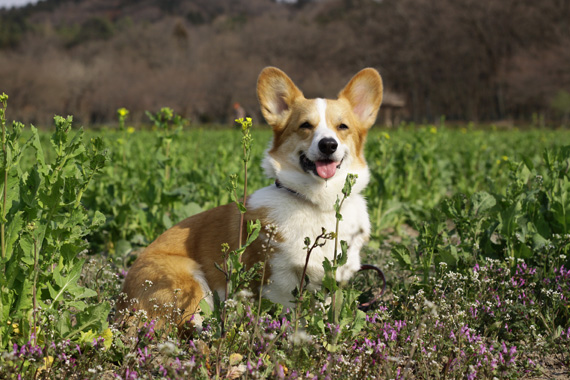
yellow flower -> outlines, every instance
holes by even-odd
[[[129,111],[125,108],[121,108],[117,110],[118,114],[122,117],[126,117],[129,113]]]
[[[127,128],[127,133],[131,134],[135,132],[135,128],[131,126]]]
[[[49,369],[52,366],[54,359],[52,356],[46,356],[48,357],[44,357],[43,362],[44,362],[42,366],[39,368],[39,372]]]
[[[508,161],[508,156],[503,155],[502,157],[501,157],[503,161]]]
[[[234,366],[240,363],[243,358],[244,357],[240,354],[238,353],[234,353],[230,355],[229,360],[231,366]]]
[[[467,132],[467,129],[465,128],[461,128],[461,132],[464,134],[468,133]]]
[[[101,337],[104,338],[104,347],[109,350],[113,342],[113,334],[110,328],[108,328],[102,332]]]
[[[390,135],[386,132],[382,132],[382,136],[386,139],[388,139],[386,140],[390,139]]]
[[[20,332],[19,328],[19,324],[17,323],[12,323],[9,321],[7,323],[9,326],[11,323],[12,327],[13,331],[15,334],[19,334]]]
[[[86,332],[80,332],[80,336],[79,341],[83,343],[89,343],[93,344],[93,341],[99,338],[103,338],[104,342],[103,344],[106,349],[110,348],[113,342],[113,334],[110,328],[105,329],[100,335],[95,332],[96,331],[90,330]]]
[[[435,126],[431,126],[429,132],[433,134],[436,134],[437,132],[437,128]]]
[[[502,162],[501,161],[499,158],[496,162],[497,166],[498,165]]]

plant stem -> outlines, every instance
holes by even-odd
[[[247,195],[247,159],[246,161],[247,153],[245,143],[243,147],[244,155],[244,189],[243,202],[243,206],[246,207]],[[242,239],[244,222],[244,218],[245,214],[244,213],[240,213],[240,218],[239,239],[239,244],[238,248],[242,248]]]
[[[296,302],[295,315],[295,328],[294,332],[296,333],[298,329],[298,325],[300,308],[303,300],[303,294],[304,280],[306,276],[308,265],[312,251],[317,247],[322,247],[326,243],[326,239],[330,239],[330,234],[327,234],[323,227],[322,233],[316,237],[313,244],[310,248],[308,247],[309,243],[307,240],[306,247],[307,251],[306,260],[300,281],[299,290],[299,296]],[[325,239],[325,243],[319,243],[320,239]]]
[[[88,186],[96,172],[96,170],[93,170],[89,176],[84,186],[81,188],[80,189],[76,197],[75,203],[75,207],[77,207],[79,206],[83,195]]]
[[[244,185],[243,202],[242,204],[245,211],[247,197],[247,186],[248,178],[247,165],[250,158],[251,144],[252,139],[250,133],[251,121],[250,117],[245,119],[237,119],[236,121],[241,124],[243,137],[242,138],[243,159],[244,165]],[[240,218],[239,239],[238,238],[239,245],[238,249],[242,247],[242,240],[245,212],[239,211],[241,212]]]
[[[225,300],[228,298],[231,279],[231,264],[228,268],[229,251],[229,247],[224,251],[223,260],[223,267],[225,278],[225,290],[224,301],[222,305],[221,316],[221,334],[220,332],[221,337],[225,337],[225,333],[226,311]]]
[[[266,270],[267,264],[268,254],[270,251],[270,244],[274,236],[275,229],[271,229],[267,238],[266,243],[266,247],[263,268],[262,273],[259,290],[258,301],[257,313],[255,316],[256,322],[254,326],[254,330],[250,341],[250,347],[253,346],[253,342],[258,333],[262,299],[263,286],[265,279]],[[249,362],[251,354],[251,350],[248,350],[247,360]],[[249,373],[246,372],[246,379],[250,378],[249,377]]]
[[[339,202],[337,197],[338,208],[335,203],[336,221],[334,236],[335,235],[333,266],[332,268],[333,272],[332,275],[334,280],[336,281],[338,250],[338,245],[339,225],[342,218],[340,212],[345,201],[351,193],[353,187],[355,183],[357,176],[352,174],[348,174],[345,180],[345,184],[342,190],[343,197]],[[336,295],[337,291],[334,291],[331,297],[331,309],[335,328],[333,332],[332,345],[335,347],[338,339],[338,332],[336,328],[339,324],[338,318],[339,316],[336,312]]]
[[[333,263],[333,267],[336,267],[337,263],[338,247],[338,236],[340,219],[338,217],[336,220],[335,230],[334,251]],[[342,208],[342,206],[346,198],[346,196],[344,196],[340,203],[339,208],[339,213]]]
[[[315,238],[315,242],[311,248],[307,251],[306,260],[300,281],[299,290],[299,297],[297,301],[296,309],[295,314],[295,326],[294,333],[296,334],[298,329],[299,313],[300,309],[303,299],[303,291],[304,281],[310,257],[312,251],[316,246],[318,239],[324,235],[324,233]]]
[[[336,280],[337,261],[338,249],[338,237],[340,218],[336,218],[335,233],[334,247],[333,268],[333,275]],[[334,311],[336,306],[336,292],[333,292],[331,299],[331,305],[333,312],[333,322],[335,325],[338,324],[338,317]],[[344,195],[338,207],[339,213],[342,208],[342,206],[347,196],[348,195]],[[336,333],[333,341],[336,342]]]
[[[33,237],[34,245],[34,274],[32,292],[33,309],[32,313],[33,317],[33,333],[34,335],[33,340],[33,345],[35,346],[37,342],[37,289],[36,291],[38,272],[38,265],[37,244],[37,240]]]
[[[0,120],[2,127],[2,147],[4,158],[4,184],[3,188],[2,209],[2,219],[0,227],[0,239],[2,260],[4,260],[6,256],[5,237],[5,226],[6,208],[8,173],[7,151],[6,146],[6,124],[5,113],[7,101],[7,97],[4,93],[2,99],[3,106],[0,110]]]
[[[170,173],[171,169],[169,164],[166,164],[165,167],[165,182],[168,183],[170,178]],[[169,159],[170,153],[170,140],[167,140],[165,148],[165,155],[167,160]]]

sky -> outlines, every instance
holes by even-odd
[[[0,0],[0,8],[8,8],[16,6],[22,6],[31,3],[35,3],[39,1],[37,0]]]
[[[16,6],[23,6],[27,4],[34,3],[36,3],[40,0],[0,0],[0,8],[8,8]],[[287,3],[294,3],[298,0],[277,0],[279,1]]]

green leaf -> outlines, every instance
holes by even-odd
[[[236,201],[237,206],[239,210],[242,214],[246,212],[247,210],[243,203],[238,201]]]
[[[5,260],[9,261],[13,253],[14,244],[18,239],[24,223],[22,216],[23,211],[19,211],[9,219],[6,228],[6,256]]]
[[[108,327],[107,318],[111,308],[108,302],[104,302],[97,304],[88,306],[84,311],[80,312],[75,315],[77,321],[71,332],[66,337],[71,338],[82,332],[84,332],[92,329],[101,332]]]
[[[12,307],[12,311],[15,315],[21,312],[26,312],[32,308],[32,290],[33,284],[25,274],[20,271],[17,279],[14,283],[15,287],[14,286],[15,299],[14,306]]]
[[[342,240],[340,241],[341,251],[341,255],[338,255],[337,260],[337,266],[340,267],[346,264],[348,260],[348,252],[347,254],[348,248],[348,244],[346,241]]]
[[[515,257],[518,258],[522,258],[527,259],[532,257],[533,253],[527,245],[523,243],[519,243],[515,248]]]
[[[563,330],[562,326],[558,325],[556,328],[552,333],[552,338],[553,340],[558,339],[561,335],[564,329]]]
[[[340,212],[340,208],[341,208],[340,204],[341,202],[338,196],[334,206],[335,212],[335,217],[338,221],[342,221],[342,216]]]
[[[119,257],[123,257],[132,250],[132,246],[130,242],[126,240],[122,239],[116,243],[115,248],[115,256]]]
[[[401,244],[397,244],[392,248],[391,252],[393,257],[397,260],[400,265],[406,269],[411,270],[412,266],[410,254],[409,250],[405,245]]]
[[[33,126],[31,126],[32,136],[31,146],[35,149],[36,153],[36,159],[38,170],[39,172],[44,173],[45,173],[45,158],[42,145],[40,141],[38,130]]]
[[[202,299],[199,303],[201,314],[207,318],[211,316],[212,315],[212,311],[210,307],[210,306],[206,300],[207,299]]]
[[[94,230],[98,229],[106,223],[106,218],[104,214],[99,211],[95,211],[95,213],[91,221],[91,225],[90,225],[89,229]]]
[[[261,228],[261,224],[258,218],[255,222],[251,221],[247,224],[248,234],[248,238],[246,242],[245,247],[249,246],[254,241],[258,238]]]
[[[27,233],[21,236],[19,241],[19,245],[21,249],[23,254],[20,258],[20,260],[29,266],[34,266],[34,242],[32,236]]]
[[[450,245],[445,247],[439,251],[439,255],[441,260],[446,263],[450,266],[456,266],[458,262],[459,259],[457,249],[455,246]]]
[[[356,309],[356,314],[352,325],[351,332],[352,336],[355,337],[363,328],[366,322],[366,313],[359,309]]]
[[[199,213],[203,211],[202,207],[198,204],[193,202],[190,202],[190,203],[183,205],[178,213],[178,214],[183,215],[185,216],[183,217],[189,217]]]
[[[58,295],[58,291],[53,287],[51,283],[47,282],[49,283],[46,283],[47,289],[48,287],[48,292],[50,296],[50,298],[46,298],[52,300]]]
[[[69,335],[72,329],[72,324],[71,315],[69,311],[67,310],[63,310],[61,315],[57,318],[57,321],[55,326],[56,330],[60,336],[61,337],[65,337]]]
[[[473,207],[473,215],[479,215],[484,213],[496,205],[496,199],[490,194],[486,192],[482,191],[476,193],[472,195],[471,200]]]
[[[337,288],[337,283],[335,278],[333,278],[333,274],[332,263],[326,256],[323,262],[323,267],[325,272],[325,276],[322,283],[322,287],[326,289],[330,292],[334,292]]]
[[[64,178],[58,177],[56,181],[50,185],[48,189],[44,190],[46,192],[40,193],[40,198],[45,208],[54,212],[59,206],[61,202],[62,198],[64,183]]]
[[[60,251],[63,257],[66,262],[70,262],[83,250],[83,246],[78,246],[74,244],[63,244],[60,249]]]
[[[359,176],[356,174],[352,174],[348,173],[346,179],[345,178],[345,183],[343,187],[342,192],[345,197],[347,197],[351,194],[352,188],[356,182],[356,180]]]
[[[520,206],[520,201],[516,200],[512,205],[501,211],[499,215],[500,216],[501,226],[500,224],[501,231],[504,235],[509,237],[513,235],[516,227],[516,218],[519,214]]]
[[[10,170],[7,177],[7,184],[4,183],[4,176],[0,174],[0,195],[3,190],[4,185],[7,186],[6,190],[7,192],[6,203],[4,211],[4,215],[7,215],[11,209],[14,202],[19,202],[20,183],[20,179],[17,170]],[[0,202],[0,208],[3,208],[3,204],[4,203]]]
[[[63,300],[63,295],[67,292],[74,297],[80,298],[89,297],[95,294],[85,290],[85,288],[77,285],[77,281],[79,280],[83,265],[85,260],[78,260],[68,272],[67,277],[61,274],[63,267],[61,264],[54,268],[53,273],[53,278],[57,287],[55,294],[52,294],[53,301],[50,307],[51,308],[58,302]]]
[[[535,170],[534,169],[534,165],[532,161],[528,155],[522,154],[520,156],[526,167],[531,171]]]
[[[173,226],[173,222],[172,221],[168,215],[169,214],[164,213],[162,217],[162,222],[165,228],[168,229],[172,227]]]

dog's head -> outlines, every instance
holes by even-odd
[[[258,80],[257,91],[262,112],[269,125],[273,128],[274,138],[269,148],[263,165],[268,176],[276,178],[285,186],[303,195],[310,200],[319,204],[334,201],[343,185],[347,173],[359,174],[355,191],[360,191],[368,181],[368,172],[363,153],[363,149],[367,132],[374,122],[382,99],[382,80],[377,71],[371,68],[366,68],[357,73],[340,92],[336,100],[324,99],[306,99],[302,93],[285,73],[275,67],[267,67],[261,73]]]

